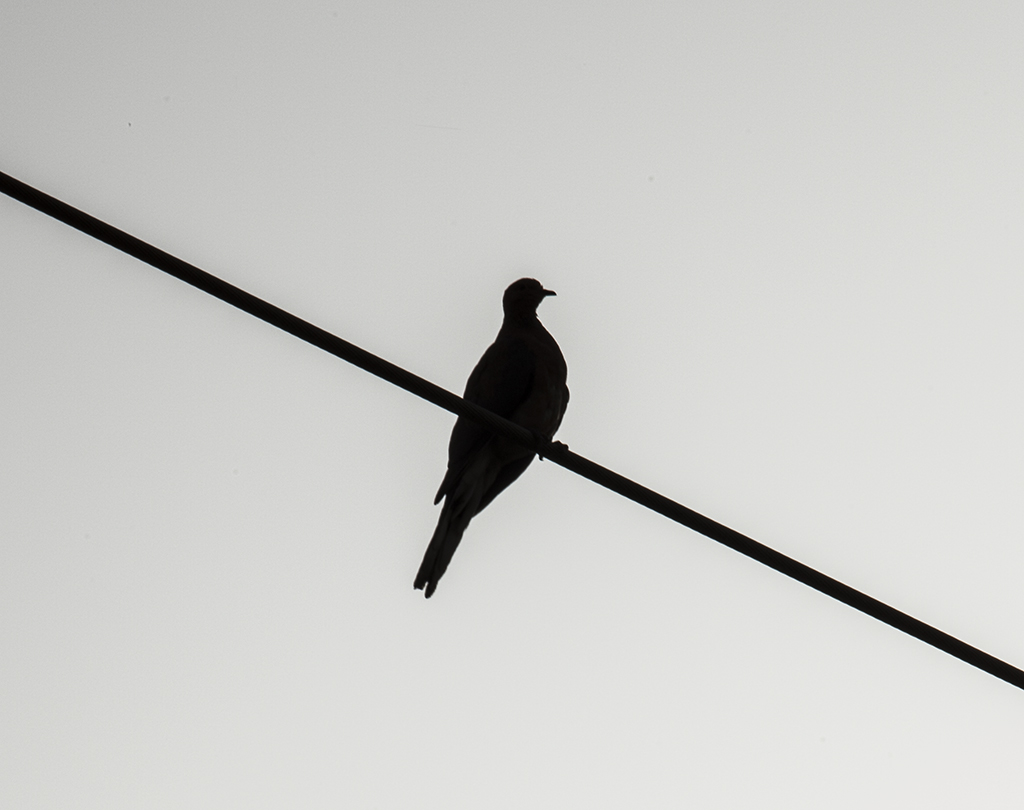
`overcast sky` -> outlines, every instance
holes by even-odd
[[[1024,377],[1024,5],[1017,3],[636,3],[298,2],[74,3],[37,0],[0,11],[0,169],[456,392],[500,326],[502,290],[526,274],[558,292],[539,311],[567,358],[572,399],[559,436],[570,448],[1001,658],[1024,667]],[[0,795],[15,808],[750,808],[1000,808],[1020,800],[1024,693],[551,464],[537,463],[475,520],[431,601],[411,585],[439,511],[433,505],[454,417],[6,197],[0,198],[1,484],[0,551]]]

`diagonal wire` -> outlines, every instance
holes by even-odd
[[[467,417],[498,433],[539,451],[541,456],[626,497],[743,554],[1019,688],[1024,689],[1024,671],[721,524],[573,452],[557,441],[539,447],[533,433],[228,283],[28,185],[0,172],[0,191],[263,320],[451,412]]]

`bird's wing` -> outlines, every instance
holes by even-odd
[[[510,418],[528,397],[532,389],[536,359],[526,340],[500,331],[498,337],[485,353],[469,377],[464,394],[464,398],[505,418]],[[449,444],[448,469],[434,502],[438,503],[457,481],[472,458],[494,435],[472,420],[460,416],[453,429]]]

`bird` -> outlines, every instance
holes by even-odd
[[[470,375],[462,397],[530,430],[538,439],[550,442],[561,423],[569,400],[566,363],[559,346],[537,318],[537,308],[546,297],[557,295],[530,277],[514,281],[505,291],[502,300],[504,318],[499,332]],[[426,599],[432,596],[471,520],[526,470],[537,452],[503,436],[495,435],[471,419],[459,415],[449,441],[447,470],[433,504],[444,500],[439,519],[414,582],[414,589],[424,589]]]

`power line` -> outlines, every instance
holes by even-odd
[[[63,202],[0,172],[0,191],[263,320],[451,412],[474,420],[493,431],[537,450],[545,458],[626,497],[813,588],[956,657],[1019,688],[1024,689],[1024,671],[850,587],[573,452],[560,442],[541,443],[527,430],[385,360],[374,355]]]

